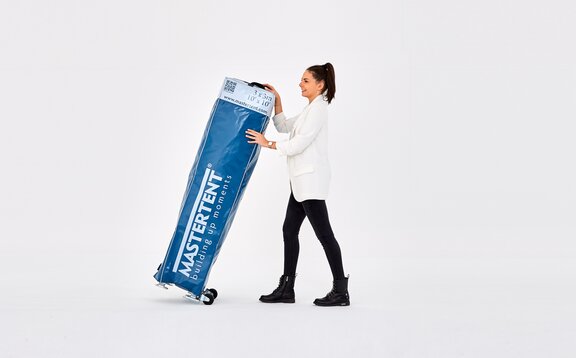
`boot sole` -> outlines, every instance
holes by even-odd
[[[289,300],[291,299],[277,300],[264,300],[260,299],[261,302],[266,303],[295,303],[295,299]]]
[[[314,305],[321,307],[331,307],[346,306],[350,306],[350,302],[346,302],[334,304],[326,304],[314,302]]]

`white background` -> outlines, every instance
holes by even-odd
[[[4,1],[0,6],[0,215],[0,356],[5,357],[70,357],[198,355],[420,357],[573,357],[576,352],[576,239],[576,83],[576,5],[571,1],[352,1],[344,4],[326,1],[255,2],[225,1],[71,1]],[[331,278],[326,259],[307,222],[302,229],[296,305],[263,305],[256,299],[274,288],[282,269],[282,222],[289,192],[284,159],[264,149],[209,282],[221,295],[212,307],[185,302],[179,289],[163,291],[154,287],[153,275],[170,242],[190,169],[209,114],[225,76],[271,83],[280,91],[287,114],[297,114],[307,103],[299,94],[298,82],[305,67],[330,61],[336,66],[337,93],[329,114],[333,179],[328,206],[350,280],[351,308],[320,309],[310,303],[330,290]],[[285,138],[270,127],[266,134],[272,140]]]

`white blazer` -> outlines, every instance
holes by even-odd
[[[327,108],[328,104],[321,94],[309,103],[298,116],[287,119],[284,113],[276,114],[273,118],[274,124],[279,133],[290,133],[289,139],[284,141],[277,141],[276,147],[281,155],[287,156],[288,169],[292,192],[298,202],[311,199],[325,200],[327,198],[331,173],[328,158],[328,130],[327,126],[328,114]]]

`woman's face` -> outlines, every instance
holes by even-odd
[[[300,85],[302,96],[308,98],[310,102],[319,95],[321,94],[322,89],[324,85],[323,81],[317,81],[313,76],[311,72],[305,71],[301,78]]]

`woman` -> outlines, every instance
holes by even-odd
[[[313,303],[320,306],[346,306],[350,304],[348,290],[348,279],[344,274],[340,247],[335,238],[330,224],[325,200],[328,194],[328,186],[330,178],[330,171],[327,153],[327,106],[333,100],[335,93],[335,74],[332,64],[310,66],[302,76],[300,84],[302,96],[307,98],[309,103],[299,116],[288,118],[284,115],[280,96],[273,86],[267,84],[263,85],[275,95],[275,115],[273,119],[276,129],[282,133],[291,133],[288,140],[275,142],[267,140],[262,134],[250,129],[245,132],[249,143],[254,143],[278,151],[287,157],[291,189],[285,220],[283,225],[284,247],[284,273],[280,279],[279,285],[271,294],[261,296],[260,301],[267,303],[295,303],[294,287],[299,249],[298,235],[304,219],[308,218],[326,253],[333,277],[333,288],[325,297],[316,299]]]

